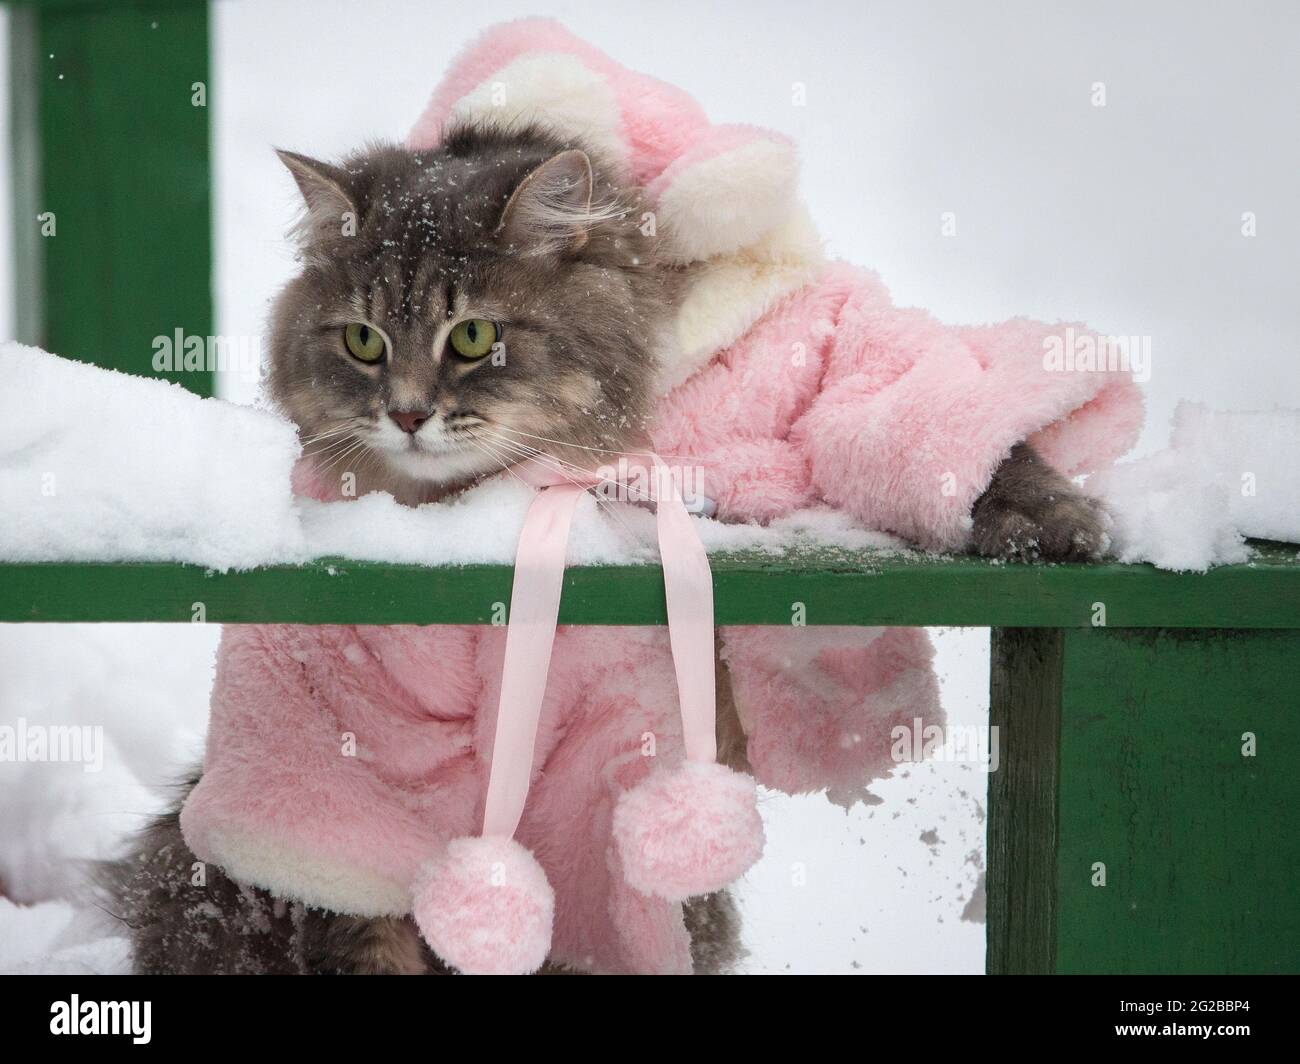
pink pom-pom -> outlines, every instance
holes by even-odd
[[[443,852],[422,868],[414,888],[413,916],[428,944],[444,961],[467,974],[528,974],[542,966],[550,950],[555,896],[542,868],[530,852],[514,839],[499,837],[463,837],[452,840]]]
[[[753,778],[714,763],[686,762],[671,771],[657,771],[619,798],[613,818],[613,832],[627,882],[638,891],[674,901],[717,891],[745,872],[761,855],[764,843],[763,829],[756,802],[756,787]]]

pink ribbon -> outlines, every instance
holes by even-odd
[[[555,636],[571,520],[579,498],[601,480],[594,474],[582,479],[534,461],[514,467],[516,474],[541,489],[527,511],[516,554],[500,699],[493,742],[482,834],[513,837],[522,815],[531,777],[537,730]],[[687,760],[700,762],[716,760],[713,589],[708,557],[669,469],[657,455],[649,454],[657,488],[657,534],[663,568],[670,642],[677,681]]]

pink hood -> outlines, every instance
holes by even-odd
[[[704,455],[710,482],[705,493],[719,500],[723,518],[765,520],[820,501],[847,510],[870,527],[893,531],[934,549],[961,549],[967,543],[970,508],[1014,443],[1029,438],[1047,460],[1071,476],[1106,467],[1132,446],[1142,421],[1142,397],[1125,368],[1055,369],[1052,352],[1092,335],[1079,323],[1043,324],[1022,319],[979,327],[946,327],[921,310],[895,307],[877,274],[824,260],[819,239],[798,199],[797,151],[787,137],[754,127],[712,124],[696,102],[673,86],[624,68],[550,19],[525,19],[489,29],[454,61],[409,138],[415,148],[435,144],[448,124],[466,118],[489,123],[541,122],[598,148],[648,189],[659,235],[671,258],[696,265],[694,287],[683,303],[674,334],[660,353],[662,402],[654,443],[659,452]]]

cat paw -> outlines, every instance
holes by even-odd
[[[1110,517],[1100,503],[1071,485],[1063,485],[1039,497],[1009,504],[1004,500],[981,500],[973,512],[972,540],[975,551],[986,557],[1020,561],[1091,561],[1101,558],[1109,546]]]

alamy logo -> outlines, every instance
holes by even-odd
[[[103,727],[98,725],[45,725],[28,722],[25,717],[19,717],[14,725],[0,725],[0,762],[29,763],[81,763],[85,772],[102,771],[104,755]]]
[[[1151,378],[1151,336],[1101,336],[1086,332],[1078,333],[1071,327],[1066,327],[1063,336],[1054,334],[1043,340],[1043,368],[1051,372],[1129,372],[1135,381],[1146,384]]]
[[[151,362],[154,373],[238,373],[246,381],[258,381],[262,367],[261,340],[259,336],[228,335],[208,336],[187,333],[178,326],[171,335],[157,335],[152,339],[153,356]]]
[[[1000,728],[995,725],[987,727],[951,725],[945,728],[937,725],[926,725],[921,718],[913,718],[911,725],[896,725],[891,730],[891,758],[895,763],[929,761],[974,764],[992,773],[997,771],[1000,763]]]
[[[638,503],[654,502],[671,497],[675,490],[688,510],[701,510],[707,513],[712,503],[704,494],[704,471],[701,467],[666,465],[651,466],[640,462],[632,463],[621,457],[615,465],[604,465],[595,470],[595,476],[600,480],[594,492],[607,501]]]
[[[69,1001],[54,1001],[51,1006],[50,1032],[55,1035],[130,1035],[134,1044],[148,1044],[151,1038],[151,1001],[127,1002],[81,1001],[78,994],[73,994]]]

